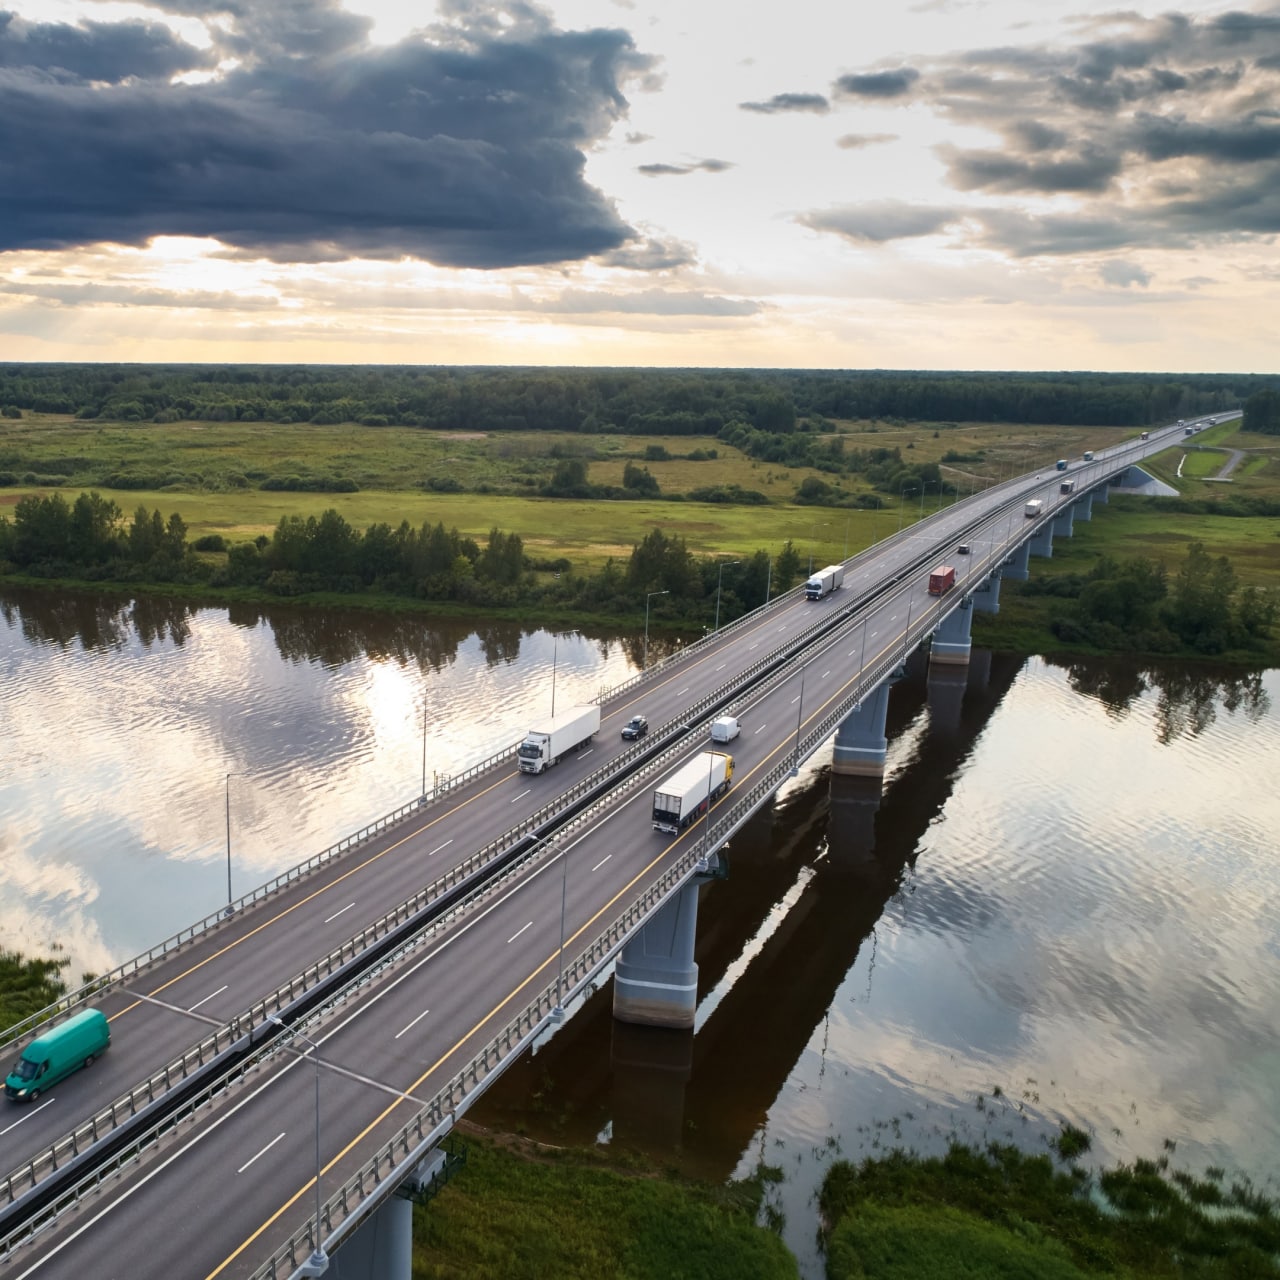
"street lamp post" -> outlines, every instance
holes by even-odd
[[[770,599],[771,591],[772,556],[768,558],[767,565],[766,593],[765,604],[767,605]]]
[[[310,1277],[319,1277],[328,1269],[329,1259],[322,1242],[321,1163],[320,1113],[320,1065],[318,1044],[304,1033],[293,1029],[292,1034],[305,1041],[311,1046],[315,1083],[315,1222],[312,1254],[298,1274]],[[284,1030],[288,1028],[275,1014],[268,1014],[266,1019]]]
[[[730,562],[720,562],[718,572],[716,602],[715,621],[714,632],[718,632],[718,623],[720,607],[720,602],[723,567],[731,567],[740,564],[740,561],[735,560]]]
[[[224,790],[225,796],[226,863],[227,867],[227,905],[224,914],[227,918],[233,914],[231,840],[229,786],[231,777],[245,777],[244,773],[228,772],[225,776]]]
[[[421,794],[425,804],[426,790],[427,758],[427,730],[428,718],[425,686],[424,688],[423,711],[422,761],[422,781]]]
[[[656,591],[647,593],[646,598],[644,642],[644,652],[642,670],[647,670],[647,660],[649,629],[649,612],[650,602],[653,597],[669,594],[669,590]]]
[[[558,652],[558,634],[553,633],[553,664],[552,679],[551,702],[551,714],[554,719],[555,713],[555,696],[556,676]],[[581,634],[576,630],[572,630],[566,633],[566,638],[574,635]]]
[[[802,667],[800,693],[798,699],[797,727],[795,741],[793,767],[791,773],[792,778],[798,776],[799,768],[799,743],[802,724],[805,669]]]
[[[898,532],[901,532],[904,506],[904,499],[905,489],[907,481],[910,477],[905,477],[900,484],[899,501],[899,509]]]

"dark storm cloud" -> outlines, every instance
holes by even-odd
[[[797,220],[814,230],[832,232],[854,242],[881,244],[896,239],[926,236],[940,231],[960,217],[954,209],[910,204],[893,199],[806,213]]]
[[[1060,192],[1099,192],[1105,190],[1120,171],[1121,159],[1118,154],[1093,152],[1083,155],[1063,155],[1047,160],[1027,160],[1006,152],[966,150],[942,146],[938,152],[947,162],[952,184],[962,190],[981,190],[1006,193],[1017,192],[1055,193]]]
[[[952,187],[996,198],[1068,197],[1076,208],[1044,216],[1006,203],[964,210],[944,221],[959,237],[1015,256],[1104,252],[1123,247],[1184,247],[1208,241],[1280,233],[1280,9],[1273,4],[1255,12],[1233,11],[1206,18],[1173,12],[1149,19],[1128,11],[1075,20],[1071,35],[1052,45],[982,48],[932,58],[918,57],[896,72],[874,69],[842,75],[836,84],[840,94],[929,108],[949,125],[992,132],[999,144],[979,147],[944,143],[936,148]],[[802,216],[805,224],[856,238],[862,213],[855,206],[833,225],[821,213]],[[878,220],[884,206],[868,206],[884,235],[860,234],[871,241],[918,233],[904,214],[904,232]]]
[[[33,23],[7,11],[0,11],[0,68],[28,69],[55,79],[115,83],[130,77],[165,79],[184,71],[212,66],[210,56],[181,40],[165,25],[134,20],[115,23],[86,22],[75,26],[63,23]]]
[[[650,66],[619,30],[560,31],[525,5],[452,5],[429,41],[415,35],[387,48],[367,44],[368,21],[343,12],[335,0],[291,0],[269,5],[179,0],[170,11],[231,13],[229,31],[210,26],[216,57],[240,56],[244,65],[209,84],[175,85],[141,76],[115,85],[54,78],[50,65],[0,68],[0,249],[60,247],[105,241],[137,245],[164,233],[215,237],[236,254],[295,261],[354,256],[419,257],[445,265],[482,268],[573,260],[621,248],[633,234],[607,199],[584,179],[585,152],[626,113],[622,84]],[[124,49],[152,48],[151,64],[162,64],[160,39],[145,43],[137,23],[108,25]]]
[[[809,93],[780,93],[763,102],[744,102],[739,104],[740,109],[751,112],[763,114],[774,114],[790,112],[805,112],[825,115],[830,109],[830,103],[824,95]]]
[[[697,172],[721,173],[735,166],[731,162],[710,158],[683,164],[655,163],[637,166],[637,171],[649,177],[670,176],[681,176]]]
[[[896,69],[876,72],[847,74],[838,78],[835,87],[837,93],[844,96],[875,98],[898,98],[908,94],[919,77],[920,72],[910,67],[901,67]]]

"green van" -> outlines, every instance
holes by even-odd
[[[5,1095],[12,1100],[34,1101],[42,1093],[77,1069],[93,1062],[110,1045],[110,1029],[107,1019],[99,1010],[83,1011],[47,1030],[27,1045],[5,1080]]]

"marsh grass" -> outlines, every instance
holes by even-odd
[[[897,1151],[857,1166],[841,1161],[828,1172],[819,1197],[826,1230],[829,1280],[952,1280],[956,1277],[1012,1278],[1098,1276],[1145,1278],[1178,1276],[1248,1280],[1280,1277],[1280,1221],[1274,1204],[1245,1183],[1221,1192],[1221,1170],[1201,1179],[1169,1170],[1167,1158],[1117,1167],[1093,1180],[1080,1169],[1057,1169],[1047,1155],[1026,1155],[1010,1145],[992,1144],[982,1150],[956,1143],[944,1157],[922,1158]]]
[[[775,1234],[754,1224],[762,1196],[758,1182],[732,1183],[719,1187],[645,1170],[619,1170],[589,1151],[549,1148],[514,1138],[500,1143],[471,1131],[465,1167],[433,1202],[415,1209],[414,1277],[421,1280],[493,1278],[497,1280],[609,1280],[612,1276],[629,1280],[770,1280],[796,1277],[796,1262]]]

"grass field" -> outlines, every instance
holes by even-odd
[[[611,556],[624,557],[654,527],[684,537],[694,554],[740,556],[762,549],[775,554],[789,538],[804,558],[823,563],[851,554],[938,507],[932,492],[879,512],[797,505],[790,500],[810,470],[756,462],[726,444],[705,438],[430,432],[412,428],[221,423],[116,424],[32,415],[0,422],[0,472],[62,475],[67,496],[95,486],[130,514],[139,505],[182,514],[193,538],[216,532],[235,540],[269,533],[283,515],[313,516],[332,506],[360,530],[375,522],[442,522],[480,540],[494,527],[519,533],[533,557],[567,557],[577,572],[594,572]],[[1011,426],[1003,424],[915,424],[835,423],[848,448],[899,447],[904,458],[934,462],[951,453],[970,459],[944,464],[944,475],[965,489],[1132,437],[1131,430]],[[1078,540],[1082,555],[1112,553],[1179,557],[1192,540],[1232,559],[1242,580],[1277,586],[1280,563],[1275,521],[1152,512],[1140,502],[1116,504],[1125,520],[1098,519],[1100,533]],[[1280,443],[1272,437],[1242,434],[1233,421],[1200,434],[1195,442],[1250,450],[1229,486],[1202,482],[1200,467],[1215,475],[1226,454],[1190,451],[1190,474],[1176,477],[1181,441],[1152,460],[1149,469],[1191,497],[1280,497]],[[647,466],[666,494],[715,485],[736,485],[766,494],[769,505],[754,506],[662,501],[579,501],[539,498],[531,492],[568,455],[586,457],[592,482],[618,485],[628,460]],[[345,476],[362,486],[354,493],[262,491],[261,477]],[[155,486],[140,490],[105,487],[102,478],[121,471],[154,478]],[[45,485],[20,483],[0,490],[0,513],[26,493],[51,491]],[[715,448],[715,459],[646,461],[651,445],[675,455]],[[430,493],[421,486],[430,477],[449,477],[467,488],[463,493]],[[851,492],[866,487],[854,476],[840,480]],[[1071,552],[1056,548],[1051,573]]]

